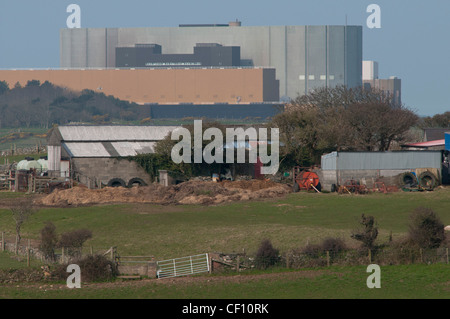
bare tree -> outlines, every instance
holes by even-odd
[[[280,128],[280,140],[284,145],[281,151],[282,157],[281,162],[290,159],[298,165],[307,162],[318,163],[323,153],[334,151],[388,151],[395,142],[404,142],[406,134],[412,126],[416,125],[419,117],[412,111],[402,105],[394,105],[391,97],[383,92],[372,89],[368,90],[362,88],[347,88],[343,85],[335,88],[323,88],[317,89],[306,95],[299,97],[286,107],[285,111],[275,116],[268,126]]]
[[[36,212],[36,210],[33,206],[32,199],[28,197],[27,199],[19,201],[13,206],[10,208],[15,224],[16,237],[15,252],[17,255],[18,251],[18,247],[20,243],[21,237],[21,229],[24,223],[28,220],[30,216]]]

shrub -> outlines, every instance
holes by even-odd
[[[279,260],[279,250],[274,248],[270,240],[266,239],[261,242],[261,243],[256,254],[255,262],[255,266],[260,269],[266,269],[276,264]]]
[[[75,257],[80,255],[82,246],[86,240],[92,238],[92,231],[85,229],[80,229],[75,231],[67,232],[62,234],[58,243],[58,246],[68,248],[67,252],[69,256]]]
[[[412,242],[421,248],[438,248],[445,240],[445,236],[444,225],[440,219],[433,210],[429,209],[430,208],[418,207],[410,216],[410,222],[408,236],[411,242]]]
[[[352,238],[362,242],[363,247],[370,249],[374,247],[374,243],[378,235],[378,229],[376,226],[375,220],[373,216],[366,216],[362,214],[360,222],[362,228],[353,232],[351,236]]]
[[[114,279],[117,275],[117,270],[114,263],[105,257],[100,255],[90,255],[84,258],[76,260],[70,262],[70,264],[75,264],[80,267],[81,277],[81,282],[93,282],[106,281]],[[64,264],[56,267],[52,274],[57,280],[66,280],[70,274],[66,271],[69,264]]]
[[[41,243],[39,248],[43,253],[46,259],[49,260],[54,261],[55,259],[55,252],[54,250],[56,247],[58,240],[56,232],[56,228],[54,224],[51,222],[47,222],[44,227],[45,228],[42,228],[40,233],[41,235]]]
[[[341,239],[339,238],[335,238],[327,237],[329,238],[325,238],[321,244],[321,247],[322,251],[328,251],[336,253],[338,253],[342,251],[347,249],[345,242]]]
[[[69,232],[68,232],[61,234],[61,237],[59,241],[59,246],[62,247],[74,247],[78,248],[83,246],[84,242],[89,239],[92,238],[92,233],[90,230],[84,229],[81,229]]]
[[[311,258],[318,258],[322,251],[321,245],[315,244],[309,244],[309,242],[306,246],[301,249],[301,253]]]

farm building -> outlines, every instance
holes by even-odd
[[[425,149],[430,150],[444,150],[448,151],[450,147],[446,147],[446,139],[450,132],[450,128],[425,128],[424,131],[424,142],[412,143],[402,145],[403,148],[407,148],[411,150]]]
[[[121,160],[120,158],[146,153],[153,153],[155,144],[164,138],[177,127],[173,126],[103,126],[72,125],[68,126],[58,126],[53,129],[48,138],[48,175],[54,177],[71,177],[75,180],[90,187],[101,187],[101,185],[114,186],[130,186],[134,184],[144,185],[150,183],[150,178],[143,168],[133,161]]]
[[[376,182],[382,182],[387,185],[391,185],[401,187],[408,183],[418,182],[422,178],[435,185],[449,182],[448,153],[440,151],[427,151],[403,151],[381,152],[333,152],[322,156],[321,161],[321,169],[319,173],[322,188],[328,190],[332,190],[338,185],[342,185],[350,180],[354,180],[370,188],[372,188]],[[409,180],[413,176],[413,181]]]
[[[446,151],[450,151],[450,132],[446,133],[445,134],[445,149]]]

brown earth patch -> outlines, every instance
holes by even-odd
[[[189,204],[214,205],[229,202],[282,197],[291,192],[290,188],[286,185],[263,180],[254,180],[250,181],[222,182],[218,183],[206,181],[190,181],[179,184],[166,187],[159,184],[153,184],[143,187],[126,188],[120,187],[108,187],[101,189],[90,189],[78,186],[70,189],[62,190],[56,190],[47,196],[39,197],[35,200],[35,205],[50,206],[77,206],[101,204],[114,203],[150,203],[166,205],[181,204]]]
[[[299,270],[301,271],[296,271],[276,273],[272,273],[252,275],[228,275],[222,276],[218,275],[210,276],[200,276],[202,275],[159,279],[124,280],[119,279],[113,282],[97,283],[84,283],[82,288],[97,289],[113,289],[123,287],[142,287],[150,285],[183,286],[198,285],[204,286],[206,285],[229,284],[238,284],[261,281],[284,281],[282,280],[290,281],[317,277],[326,274],[334,274],[339,277],[343,275],[339,273],[334,273],[328,270]],[[65,284],[45,283],[26,283],[24,287],[46,290],[52,290],[69,289]]]

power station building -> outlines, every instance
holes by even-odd
[[[120,47],[116,48],[116,67],[123,68],[169,67],[237,67],[241,66],[240,55],[240,47],[225,47],[216,43],[198,43],[194,48],[194,54],[162,54],[162,47],[157,44],[137,44],[133,47]]]
[[[273,68],[228,68],[224,69],[216,68],[164,68],[150,69],[144,68],[134,69],[111,68],[113,69],[68,69],[46,70],[0,70],[0,80],[6,81],[12,88],[17,82],[24,86],[31,80],[38,80],[42,83],[47,81],[55,85],[67,88],[74,91],[80,91],[88,89],[107,95],[112,95],[116,98],[141,104],[191,104],[223,103],[244,105],[252,103],[279,103],[279,84]]]
[[[345,85],[349,87],[362,86],[362,26],[242,26],[238,21],[224,25],[181,25],[177,27],[113,28],[62,29],[60,33],[60,65],[61,69],[84,68],[169,68],[173,67],[192,68],[249,68],[258,67],[275,69],[279,87],[280,100],[284,100],[308,93],[312,89],[327,86]]]

